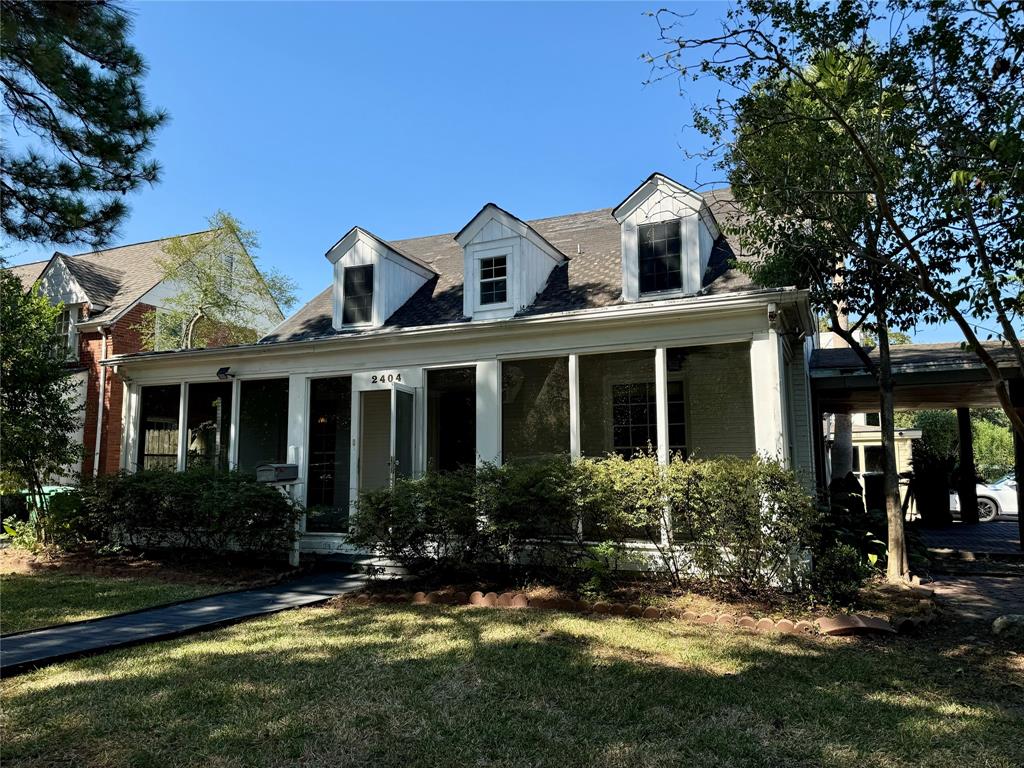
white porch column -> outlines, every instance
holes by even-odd
[[[122,436],[120,463],[120,469],[132,472],[137,470],[139,422],[140,408],[139,410],[140,386],[123,381]]]
[[[179,406],[177,460],[177,471],[184,471],[186,468],[188,444],[187,416],[188,384],[183,382],[180,386]]]
[[[579,408],[580,404],[579,395],[579,356],[571,353],[568,358],[569,402],[570,455],[571,459],[579,459],[581,454],[580,415]]]
[[[669,432],[668,428],[667,377],[667,351],[665,347],[656,347],[655,352],[655,381],[657,453],[658,463],[663,467],[668,466],[670,458]],[[671,517],[671,510],[666,499],[664,503],[661,535],[662,545],[667,546],[670,542],[670,535],[672,526]]]
[[[229,436],[228,455],[228,465],[231,470],[237,469],[238,463],[238,440],[240,405],[240,397],[241,383],[239,379],[233,377],[232,382],[232,391]]]
[[[305,486],[307,471],[305,452],[306,440],[306,423],[308,412],[308,383],[305,375],[289,375],[288,403],[287,462],[296,464],[298,469],[297,481],[290,488],[292,499],[300,504],[305,504]],[[289,564],[294,567],[299,565],[300,538],[305,529],[305,513],[299,519],[296,526],[298,535],[289,554]]]
[[[500,361],[496,360],[477,361],[476,368],[476,446],[477,464],[490,463],[501,463],[501,397]]]
[[[655,352],[655,379],[656,413],[657,455],[660,464],[665,465],[669,464],[669,455],[670,449],[669,444],[667,402],[667,351],[665,347],[656,347]]]
[[[774,329],[770,328],[766,332],[754,338],[751,343],[750,354],[755,441],[755,449],[761,455],[789,464],[784,407],[784,371],[782,342]]]

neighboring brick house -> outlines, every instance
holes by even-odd
[[[178,294],[181,290],[163,278],[158,262],[168,238],[95,251],[73,256],[55,252],[51,259],[10,267],[9,271],[19,278],[26,290],[38,282],[42,291],[52,302],[65,304],[59,331],[67,348],[69,374],[75,377],[80,396],[85,405],[78,434],[84,445],[82,465],[73,467],[69,474],[81,473],[82,477],[117,472],[120,468],[124,382],[117,373],[100,365],[101,359],[142,351],[142,340],[137,327],[147,312],[160,309],[167,299]],[[265,334],[284,319],[280,309],[268,294],[259,298],[267,304],[256,333]]]

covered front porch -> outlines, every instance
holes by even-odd
[[[429,343],[369,343],[358,337],[329,344],[272,345],[188,354],[141,357],[119,363],[119,372],[130,377],[122,466],[130,471],[160,467],[182,469],[196,462],[251,472],[264,463],[295,465],[287,490],[306,508],[301,550],[328,552],[344,549],[349,517],[360,492],[388,485],[394,476],[415,476],[428,471],[565,454],[575,458],[653,449],[664,463],[675,453],[696,457],[768,455],[789,463],[813,484],[810,389],[802,334],[790,331],[782,309],[762,306],[716,318],[653,317],[643,323],[541,328],[524,322],[531,332],[470,341],[472,326]]]

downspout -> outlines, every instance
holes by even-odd
[[[106,376],[107,372],[106,367],[101,364],[98,391],[98,398],[96,432],[93,467],[93,478],[98,477],[101,451],[102,432],[104,409]],[[106,357],[107,335],[106,329],[101,326],[99,328],[101,339],[100,362]]]

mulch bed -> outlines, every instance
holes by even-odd
[[[204,558],[173,556],[159,558],[128,554],[96,555],[75,553],[65,554],[34,554],[11,548],[0,549],[0,574],[28,574],[39,571],[87,575],[97,575],[115,578],[140,578],[171,583],[212,584],[223,585],[238,589],[267,585],[295,575],[296,571],[284,565],[225,558]]]

